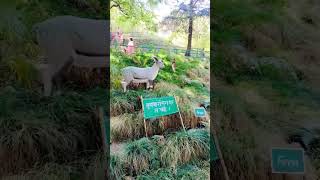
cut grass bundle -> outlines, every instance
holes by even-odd
[[[129,139],[135,139],[140,137],[144,135],[144,130],[143,117],[142,113],[138,113],[133,114],[123,114],[119,116],[113,117],[111,117],[111,141],[114,142]]]
[[[162,148],[160,156],[161,162],[165,164],[166,166],[175,167],[179,164],[183,164],[195,159],[207,159],[209,156],[209,147],[210,149],[209,140],[209,131],[202,129],[191,129],[186,132],[182,131],[174,134],[169,135],[169,136],[164,147]]]
[[[142,139],[128,143],[125,149],[124,158],[125,156],[126,167],[128,168],[129,172],[130,175],[134,175],[147,171],[152,168],[155,168],[152,166],[156,166],[158,165],[157,160],[158,152],[158,148],[155,143],[147,138],[142,138]]]

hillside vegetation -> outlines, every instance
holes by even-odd
[[[46,98],[42,94],[42,87],[38,80],[35,64],[40,62],[42,55],[35,41],[35,35],[32,31],[32,25],[48,18],[59,15],[72,15],[90,18],[106,18],[105,1],[95,0],[87,1],[71,0],[55,1],[45,0],[41,1],[35,0],[16,0],[14,1],[1,1],[0,20],[0,118],[0,179],[103,179],[105,171],[103,163],[104,156],[100,153],[101,143],[97,118],[96,107],[101,106],[106,107],[106,101],[108,94],[101,82],[98,88],[92,84],[92,76],[84,69],[73,69],[77,72],[88,76],[84,78],[73,75],[70,81],[63,83],[63,87],[59,91],[55,89],[54,96]]]
[[[209,173],[209,120],[195,117],[194,112],[194,108],[205,102],[209,101],[209,83],[210,79],[209,74],[209,61],[172,54],[170,55],[166,52],[160,52],[157,54],[141,52],[137,52],[131,56],[126,55],[116,49],[112,49],[111,54],[111,101],[110,105],[111,121],[111,155],[112,159],[111,168],[112,177],[115,179],[131,178],[138,179],[204,179],[208,179]],[[132,86],[127,92],[123,92],[121,85],[122,76],[121,69],[128,66],[132,66],[143,67],[152,66],[153,62],[152,57],[154,55],[163,60],[165,67],[160,70],[155,82],[155,86],[153,90],[147,90],[142,86]],[[177,100],[184,124],[188,132],[183,131],[181,123],[178,114],[162,117],[155,120],[147,120],[147,131],[149,138],[145,138],[145,130],[142,110],[140,96],[144,98],[152,97],[175,96]],[[171,63],[173,58],[175,58],[177,67],[175,73],[171,68]]]
[[[290,0],[222,0],[213,1],[212,6],[214,10],[213,20],[214,24],[212,28],[213,38],[214,58],[211,63],[211,67],[213,74],[212,94],[215,101],[214,111],[215,115],[213,121],[218,123],[222,147],[231,179],[270,179],[270,147],[289,147],[306,146],[307,179],[316,179],[320,174],[318,134],[316,128],[319,127],[320,87],[319,71],[320,63],[319,45],[320,41],[320,21],[319,16],[320,2],[311,0],[294,1]],[[296,141],[303,145],[295,143],[289,144],[293,137],[297,137]],[[275,179],[280,175],[271,175]]]

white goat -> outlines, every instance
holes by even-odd
[[[155,56],[153,57],[154,63],[152,67],[150,67],[142,68],[130,66],[122,69],[123,80],[121,83],[125,93],[128,85],[132,82],[141,83],[145,83],[147,84],[147,88],[149,88],[149,82],[154,80],[156,77],[160,69],[162,69],[164,66],[163,62],[156,57]]]

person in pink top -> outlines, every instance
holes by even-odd
[[[134,53],[134,44],[132,36],[131,38],[130,36],[128,44],[126,48],[124,50],[125,53],[130,55]]]

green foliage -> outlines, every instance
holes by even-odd
[[[32,87],[32,84],[35,79],[36,81],[37,75],[38,77],[37,71],[33,65],[20,57],[21,58],[17,57],[19,58],[12,60],[8,62],[10,69],[16,77],[17,81],[25,87],[30,88]]]
[[[110,167],[109,165],[110,169],[111,179],[117,180],[121,180],[125,174],[125,171],[123,161],[120,157],[114,155],[110,155]]]
[[[123,166],[120,164],[125,162],[124,167],[129,169],[129,175],[134,176],[138,179],[149,179],[156,176],[164,179],[169,178],[187,179],[190,178],[192,179],[198,176],[203,177],[208,177],[208,164],[204,163],[196,163],[196,161],[204,162],[204,160],[208,160],[209,156],[209,133],[207,130],[199,129],[191,129],[186,132],[182,131],[171,134],[160,144],[156,136],[154,136],[150,139],[146,138],[142,138],[138,140],[130,142],[126,144],[124,154],[118,157],[112,157],[112,164],[114,171],[116,167],[120,167],[121,172],[119,171],[113,173],[123,178]],[[187,173],[186,172],[191,169],[195,171]],[[181,164],[186,166],[177,166]]]
[[[103,178],[105,174],[105,170],[103,167],[103,162],[104,162],[102,154],[98,153],[92,157],[86,158],[82,158],[76,161],[69,163],[65,164],[49,163],[42,165],[36,166],[38,167],[33,168],[27,172],[20,172],[19,174],[6,176],[2,176],[2,179],[7,180],[41,180],[45,179],[50,180],[58,180],[56,179],[63,180],[77,179],[86,180],[98,180]]]
[[[152,31],[156,31],[156,26],[154,21],[155,17],[150,9],[150,7],[152,7],[161,2],[161,1],[148,0],[147,3],[143,2],[139,0],[130,0],[126,1],[120,0],[111,0],[111,20],[112,22],[117,24],[117,26],[121,26],[124,29],[131,29],[132,31],[132,27],[134,27],[143,26]],[[113,24],[110,26],[114,26]]]
[[[202,69],[205,62],[201,62],[201,60],[194,58],[187,58],[183,56],[179,55],[172,54],[170,55],[164,52],[155,53],[151,53],[137,52],[132,56],[128,56],[120,52],[112,50],[111,57],[111,74],[114,76],[112,81],[114,84],[113,88],[118,89],[122,88],[119,84],[120,82],[120,78],[122,78],[120,69],[121,69],[127,66],[132,66],[141,67],[152,66],[153,64],[152,56],[156,56],[163,60],[165,67],[160,70],[156,81],[160,82],[163,81],[177,85],[181,87],[188,86],[195,87],[194,91],[201,93],[206,92],[206,88],[199,84],[199,82],[194,81],[186,84],[186,73],[195,69]],[[177,69],[176,67],[176,72],[172,72],[171,63],[175,58]],[[203,74],[201,78],[205,78]],[[198,78],[197,76],[192,78]],[[208,76],[210,74],[205,74]],[[204,79],[199,79],[202,81]],[[209,73],[209,71],[206,72]]]
[[[200,161],[199,163],[203,164],[199,166],[195,163],[191,163],[187,165],[180,166],[175,169],[173,168],[161,168],[156,171],[137,176],[136,178],[139,180],[149,180],[156,179],[163,180],[172,179],[191,180],[204,179],[208,179],[210,175],[208,162],[204,161]]]
[[[273,8],[277,8],[281,9],[285,7],[286,7],[287,3],[288,5],[288,0],[258,0],[257,2],[258,4],[267,5],[271,6]]]
[[[152,141],[147,138],[143,138],[138,140],[127,144],[125,148],[125,153],[124,153],[126,158],[125,162],[127,163],[127,167],[129,167],[129,170],[130,174],[138,174],[142,172],[146,171],[152,168],[157,169],[157,164],[158,149],[156,145]]]
[[[230,0],[224,1],[220,0],[213,3],[213,7],[215,7],[216,12],[215,14],[218,22],[219,21],[224,21],[222,25],[226,25],[226,27],[230,27],[235,26],[242,25],[257,24],[268,20],[272,20],[273,16],[273,13],[267,12],[260,9],[252,5],[253,4],[249,1],[251,0],[238,1],[234,1]]]
[[[103,106],[107,95],[103,89],[97,89],[79,93],[66,91],[64,94],[55,96],[48,98],[44,98],[31,90],[19,89],[12,87],[0,88],[0,106],[3,110],[0,114],[0,131],[1,135],[0,142],[1,157],[1,161],[7,161],[0,167],[6,171],[0,174],[31,168],[38,163],[42,164],[48,162],[65,163],[76,159],[79,152],[88,150],[87,155],[96,151],[98,147],[95,139],[97,135],[94,125],[92,123],[92,117],[94,117],[94,109],[96,105],[101,105],[103,99]]]
[[[90,162],[74,162],[82,158],[87,158],[98,151],[99,145],[96,140],[99,135],[92,120],[95,116],[94,107],[99,106],[106,106],[105,102],[108,96],[105,89],[92,89],[87,91],[71,90],[66,88],[62,94],[46,98],[37,93],[37,72],[33,64],[38,63],[40,54],[39,47],[35,43],[35,38],[32,29],[33,25],[48,18],[59,15],[71,15],[88,18],[105,19],[106,13],[106,1],[102,0],[64,0],[60,1],[44,0],[16,0],[3,2],[6,6],[0,10],[1,17],[0,30],[0,97],[0,131],[1,135],[0,142],[0,162],[7,162],[0,165],[0,175],[15,174],[22,174],[11,177],[18,179],[74,179],[85,178],[86,174],[92,179],[98,179],[101,168],[98,162],[91,166]],[[44,169],[37,168],[44,165]],[[25,174],[31,168],[31,172]]]
[[[240,40],[242,36],[242,31],[244,27],[253,26],[257,26],[267,22],[273,21],[277,21],[277,16],[281,13],[279,9],[275,9],[275,7],[283,7],[282,0],[268,1],[263,0],[255,2],[251,0],[218,0],[212,2],[212,7],[214,7],[214,18],[215,24],[213,33],[214,37],[216,43],[223,43]],[[257,3],[257,5],[253,4]]]
[[[232,84],[233,84],[238,81],[238,80],[241,76],[239,75],[242,73],[241,70],[234,65],[234,58],[229,52],[228,54],[226,48],[218,48],[218,51],[216,55],[215,59],[211,64],[211,68],[215,70],[213,72],[215,76],[223,78],[227,83]]]
[[[219,141],[221,146],[221,150],[223,153],[224,159],[228,168],[229,174],[231,179],[235,178],[243,180],[246,179],[251,179],[251,180],[255,179],[255,175],[258,173],[257,168],[259,165],[259,163],[263,163],[263,160],[259,159],[258,153],[255,149],[254,136],[249,134],[241,134],[237,133],[237,135],[233,134],[229,131],[227,132],[221,133],[219,137]]]
[[[161,162],[170,167],[174,167],[180,164],[184,164],[192,160],[199,159],[204,159],[208,158],[209,152],[209,135],[208,131],[200,129],[192,129],[186,132],[182,131],[183,132],[178,132],[169,136],[166,142],[166,146],[161,150],[161,156],[160,154]]]

